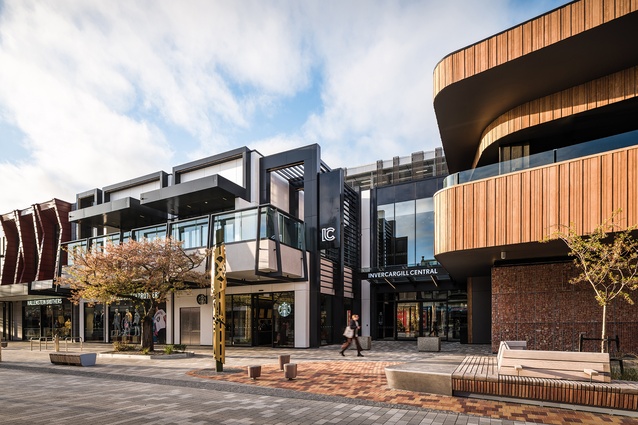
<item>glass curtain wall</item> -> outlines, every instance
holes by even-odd
[[[378,267],[406,265],[410,266],[419,265],[421,261],[430,261],[434,259],[433,251],[434,239],[434,207],[433,198],[425,198],[415,200],[379,205],[377,209],[378,225],[377,229],[378,235]]]

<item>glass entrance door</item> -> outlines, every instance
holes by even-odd
[[[254,345],[258,345],[273,346],[273,303],[272,294],[260,294],[254,298],[253,318],[254,317],[253,323],[256,328],[253,332],[255,336],[256,340],[253,341]]]
[[[416,338],[419,334],[419,324],[420,320],[419,303],[412,302],[410,303],[398,303],[397,306],[396,320],[397,328],[397,338]]]

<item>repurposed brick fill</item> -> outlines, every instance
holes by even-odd
[[[500,340],[525,340],[528,344],[528,349],[543,350],[577,351],[580,334],[584,332],[589,338],[601,338],[602,310],[594,298],[594,292],[589,284],[572,284],[568,281],[578,273],[575,265],[571,262],[545,264],[501,266],[492,268],[492,350],[497,353]],[[633,306],[620,299],[616,299],[607,309],[607,334],[613,338],[618,334],[620,341],[620,353],[631,353],[638,354],[638,292],[633,292],[632,297],[636,302]],[[600,343],[592,341],[585,341],[582,351],[600,351]],[[612,343],[611,355],[616,354],[615,347]]]

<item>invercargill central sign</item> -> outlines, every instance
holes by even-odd
[[[438,275],[440,271],[436,268],[412,268],[408,269],[369,272],[364,275],[366,279],[398,278],[421,277],[421,276]]]

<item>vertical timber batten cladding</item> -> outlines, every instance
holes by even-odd
[[[574,225],[579,234],[588,234],[615,210],[621,209],[628,220],[624,224],[638,223],[638,146],[542,167],[454,186],[442,190],[434,196],[437,204],[435,249],[437,255],[460,250],[475,249],[538,242],[561,226]]]
[[[638,224],[638,95],[638,2],[631,0],[577,0],[446,56],[434,71],[434,107],[450,174],[443,189],[435,194],[435,257],[457,282],[468,281],[468,300],[474,299],[474,283],[483,282],[491,289],[491,340],[494,348],[500,340],[528,340],[528,348],[572,350],[581,331],[589,337],[600,337],[601,311],[589,286],[573,288],[568,282],[577,273],[570,264],[566,244],[556,240],[544,244],[539,241],[563,226],[573,226],[579,235],[586,235],[620,208],[620,229]],[[638,335],[623,330],[638,327],[635,308],[623,303],[614,303],[607,320],[610,339],[619,333],[623,351],[638,351]],[[485,325],[468,304],[471,332]]]

